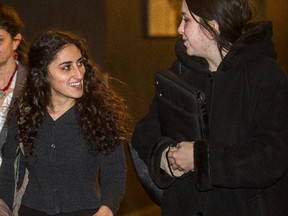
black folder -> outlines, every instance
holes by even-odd
[[[167,69],[160,69],[155,74],[156,97],[158,113],[161,131],[161,134],[171,138],[178,142],[183,141],[194,141],[206,139],[208,135],[208,119],[206,107],[205,96],[201,90],[190,85],[180,76],[173,72]]]

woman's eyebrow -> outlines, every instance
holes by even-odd
[[[66,61],[61,63],[60,62],[59,66],[66,64],[69,64],[73,62],[71,61]]]

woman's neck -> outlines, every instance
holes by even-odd
[[[15,70],[16,64],[14,59],[12,58],[10,59],[4,64],[0,65],[0,89],[2,89],[6,86]]]
[[[206,59],[208,61],[209,69],[212,72],[216,72],[220,64],[225,56],[226,56],[227,52],[224,52],[223,50],[222,55],[222,57],[219,52],[217,52],[213,55]]]
[[[53,119],[56,120],[60,117],[67,111],[72,107],[74,106],[75,102],[75,100],[67,100],[63,101],[55,100],[51,102],[51,103],[48,107],[48,112]]]

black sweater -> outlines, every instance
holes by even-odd
[[[94,209],[99,208],[102,204],[108,206],[114,213],[118,210],[120,202],[124,196],[126,179],[126,166],[123,146],[119,147],[109,155],[104,155],[100,153],[93,155],[89,153],[86,147],[87,141],[82,133],[76,117],[75,108],[73,107],[55,121],[46,113],[35,140],[35,147],[37,158],[36,162],[32,163],[26,163],[29,171],[29,182],[22,200],[22,204],[28,207],[51,214],[56,214],[60,212],[68,212],[86,209]],[[15,137],[17,130],[16,124],[12,123],[9,127],[7,140],[4,146],[4,154],[3,163],[0,170],[0,198],[4,199],[11,208],[13,199],[14,187],[13,165],[16,155],[16,148],[17,144]]]

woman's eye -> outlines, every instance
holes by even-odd
[[[62,68],[64,70],[69,70],[71,68],[70,65],[67,65]]]
[[[85,63],[83,62],[87,60],[84,58],[83,58],[79,60],[77,64],[79,66],[83,65]]]
[[[189,22],[190,20],[190,18],[185,14],[182,15],[182,20],[185,22]]]
[[[186,22],[190,21],[186,18],[184,17],[183,17],[183,21]]]

